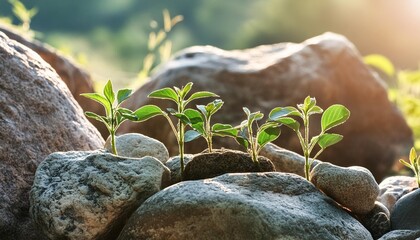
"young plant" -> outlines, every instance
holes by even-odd
[[[95,101],[99,103],[104,107],[106,112],[106,116],[101,116],[95,113],[87,111],[85,113],[86,116],[94,119],[103,123],[104,123],[110,134],[111,140],[111,146],[113,154],[117,155],[117,151],[115,141],[115,133],[118,128],[124,121],[128,119],[133,121],[137,119],[136,118],[131,110],[124,108],[120,107],[121,103],[123,102],[131,96],[132,90],[130,89],[122,89],[117,92],[117,98],[115,99],[115,93],[114,94],[111,81],[109,80],[105,86],[103,90],[103,95],[96,93],[85,93],[80,95]],[[115,104],[115,100],[117,101]]]
[[[326,131],[343,123],[350,117],[350,111],[342,105],[336,104],[329,107],[323,112],[323,109],[316,105],[316,99],[309,96],[305,98],[305,99],[303,104],[298,104],[297,109],[293,107],[279,107],[275,108],[270,112],[269,117],[270,120],[287,126],[293,130],[297,135],[300,142],[305,159],[305,177],[309,182],[309,171],[314,160],[328,147],[337,143],[343,139],[343,136],[335,133],[326,133]],[[321,132],[317,135],[310,138],[310,134],[309,129],[310,123],[309,119],[311,115],[320,114],[323,113],[321,118]],[[317,144],[321,149],[313,156],[312,160],[309,159],[312,151]],[[304,128],[301,134],[300,123],[292,117],[297,117],[302,119]]]
[[[153,117],[161,115],[166,118],[176,138],[179,148],[179,152],[181,168],[181,176],[183,179],[184,173],[184,145],[186,141],[193,137],[190,133],[186,135],[185,128],[193,122],[196,115],[196,110],[186,108],[191,101],[202,98],[213,97],[217,97],[219,96],[211,92],[205,91],[196,92],[192,94],[187,98],[187,95],[191,90],[193,83],[191,82],[180,89],[176,87],[172,88],[165,88],[154,91],[147,96],[153,98],[168,100],[175,102],[177,106],[177,109],[168,108],[166,112],[157,106],[153,105],[146,105],[133,112],[136,117],[136,121],[145,121]],[[175,127],[168,113],[177,118],[177,123]]]
[[[409,159],[410,163],[407,162],[402,159],[399,160],[400,162],[401,163],[412,170],[415,174],[416,179],[419,189],[420,187],[420,172],[419,174],[420,168],[420,155],[418,156],[416,152],[414,147],[412,147],[410,152]]]
[[[247,119],[241,122],[241,124],[235,127],[227,124],[215,124],[213,127],[213,131],[217,134],[221,136],[226,136],[235,138],[236,141],[245,148],[250,155],[254,163],[258,165],[258,157],[260,152],[265,145],[275,140],[280,136],[281,132],[279,126],[280,126],[277,122],[267,121],[259,127],[257,121],[261,120],[264,116],[264,114],[259,112],[260,111],[251,113],[248,108],[244,107],[243,110],[247,116]],[[254,135],[254,122],[256,126],[256,132]]]

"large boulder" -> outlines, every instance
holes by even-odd
[[[99,133],[84,116],[82,110],[72,96],[67,87],[53,69],[34,52],[26,47],[10,39],[0,32],[0,235],[2,239],[40,239],[29,216],[29,191],[32,184],[37,166],[48,154],[58,151],[83,150],[92,150],[102,147],[104,142]]]
[[[105,239],[115,239],[124,225],[129,216],[149,197],[168,184],[170,175],[169,170],[158,160],[152,157],[134,158],[118,157],[111,154],[95,151],[93,152],[74,152],[54,153],[48,156],[38,167],[30,196],[31,207],[30,212],[37,225],[51,239]]]
[[[120,235],[118,240],[151,239],[276,239],[372,239],[370,233],[355,219],[339,207],[329,198],[323,194],[303,178],[293,174],[273,172],[269,173],[248,173],[226,174],[215,178],[202,180],[182,182],[167,188],[152,196],[142,204],[130,218]]]
[[[226,51],[210,46],[188,48],[179,53],[156,73],[148,82],[135,92],[133,97],[126,102],[126,107],[135,109],[146,104],[156,104],[163,108],[174,107],[171,102],[157,99],[148,99],[147,96],[151,91],[165,87],[180,86],[192,81],[194,91],[204,90],[216,92],[225,102],[223,108],[212,118],[213,122],[238,124],[246,118],[241,108],[247,106],[253,111],[261,110],[266,116],[273,107],[293,105],[303,102],[304,98],[309,95],[316,97],[318,103],[323,109],[338,102],[349,108],[352,116],[346,123],[336,128],[336,132],[344,135],[344,140],[328,149],[320,156],[320,160],[327,161],[343,166],[357,165],[369,168],[377,179],[382,179],[398,157],[407,155],[413,143],[411,131],[401,114],[389,100],[384,83],[364,64],[360,55],[354,45],[343,36],[327,33],[299,44],[285,43],[262,46],[245,50]],[[151,121],[146,121],[139,126],[130,122],[120,128],[121,132],[139,132],[162,141],[173,156],[177,149],[175,137],[169,135],[171,130],[164,117],[158,117]],[[273,143],[301,154],[300,142],[291,130],[284,128],[282,135]],[[186,152],[194,153],[199,152],[206,148],[206,143],[202,139],[186,144]],[[238,144],[225,138],[214,138],[215,148],[236,148]],[[320,131],[319,116],[313,118],[310,132],[315,133]],[[211,100],[196,101],[200,105]]]

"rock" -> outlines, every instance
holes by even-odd
[[[50,64],[67,86],[72,94],[75,100],[79,103],[83,110],[103,114],[105,113],[103,107],[99,104],[79,95],[82,93],[89,93],[94,92],[93,82],[89,73],[84,70],[73,61],[66,57],[50,46],[34,39],[28,39],[12,29],[0,23],[0,32],[2,32],[12,39],[31,49],[40,55],[43,60]],[[92,119],[88,119],[101,133],[105,140],[109,134],[105,126],[101,123]]]
[[[116,141],[117,152],[119,156],[134,158],[139,158],[143,157],[148,156],[154,157],[163,163],[165,163],[169,158],[169,154],[166,148],[162,143],[155,139],[149,137],[142,134],[134,133],[128,133],[116,137],[115,141]],[[106,149],[111,152],[110,138],[108,138],[105,144]]]
[[[418,240],[420,236],[420,231],[406,230],[395,230],[386,234],[377,240]]]
[[[276,170],[272,162],[267,158],[262,156],[258,156],[259,164],[255,164],[249,154],[244,152],[225,149],[219,149],[209,153],[207,152],[194,155],[192,159],[186,164],[185,171],[185,180],[195,180],[211,178],[228,173],[260,172],[272,172]]]
[[[377,239],[381,237],[385,234],[390,231],[391,226],[390,219],[390,213],[388,209],[381,203],[376,201],[374,207],[368,214],[364,215],[359,215],[358,218],[365,227],[371,234],[374,239]]]
[[[171,185],[182,181],[181,176],[181,167],[180,160],[179,156],[173,156],[175,157],[171,157],[165,164],[170,170],[171,174]],[[188,162],[192,159],[194,155],[190,154],[185,154],[184,157],[184,166],[188,164]]]
[[[398,199],[399,199],[406,194],[410,192],[418,186],[415,178],[406,176],[393,176],[385,179],[379,184],[380,192],[379,196],[378,196],[377,200],[386,206],[392,214],[394,206]]]
[[[142,239],[302,239],[372,239],[370,234],[360,223],[339,207],[329,198],[320,192],[311,184],[301,177],[293,174],[273,172],[267,173],[244,173],[226,174],[215,178],[202,180],[182,182],[167,188],[154,195],[138,208],[130,218],[117,240]]]
[[[342,166],[363,166],[369,169],[379,181],[385,176],[399,157],[408,155],[409,149],[413,146],[412,132],[400,112],[389,100],[384,83],[377,75],[373,74],[363,62],[362,58],[352,43],[343,36],[327,33],[298,44],[288,43],[260,46],[252,49],[228,51],[209,46],[188,48],[175,55],[175,57],[165,65],[125,103],[125,107],[135,109],[147,104],[157,104],[163,109],[173,107],[169,101],[146,98],[151,91],[165,87],[182,86],[191,81],[194,83],[193,91],[207,90],[217,93],[226,102],[219,112],[212,118],[212,122],[239,124],[245,117],[241,107],[247,106],[252,111],[258,110],[267,115],[275,106],[295,106],[300,103],[309,95],[316,98],[319,105],[325,109],[329,106],[337,103],[345,105],[351,112],[351,117],[346,123],[333,130],[344,136],[343,141],[329,148],[321,155],[319,160],[326,161]],[[172,130],[162,117],[139,124],[127,123],[120,128],[121,133],[139,131],[164,143],[172,156],[177,151],[176,140],[167,138]],[[287,128],[282,128],[282,134],[273,144],[301,154],[301,147],[295,133]],[[214,138],[214,148],[240,148],[234,140],[227,138]],[[186,152],[191,153],[200,152],[207,147],[205,141],[195,141],[186,145]],[[320,131],[319,116],[313,117],[310,131],[316,133]],[[207,103],[212,100],[204,99],[191,105]]]
[[[420,190],[418,189],[405,195],[398,200],[395,205],[394,209],[391,214],[391,230],[420,230]]]
[[[275,167],[276,171],[280,172],[293,173],[303,177],[305,177],[304,169],[305,163],[305,158],[302,156],[296,153],[283,148],[279,147],[272,143],[268,143],[262,150],[260,153],[261,156],[264,156],[271,160]],[[314,160],[313,164],[311,165],[311,169],[322,161]]]
[[[53,69],[39,57],[36,53],[24,46],[7,38],[4,34],[0,32],[0,235],[2,239],[41,239],[39,232],[34,226],[32,221],[29,217],[29,192],[37,166],[48,154],[58,151],[85,150],[94,150],[102,147],[104,142],[98,131],[94,128],[84,116],[81,108],[74,99],[66,86]]]
[[[379,192],[379,187],[370,171],[365,168],[356,166],[348,167],[342,167],[336,166],[330,163],[320,163],[313,168],[310,174],[310,179],[313,184],[327,195],[343,206],[349,209],[353,214],[367,214],[374,208],[376,199]]]
[[[118,235],[124,224],[132,212],[149,197],[157,192],[169,182],[169,170],[159,161],[152,157],[146,157],[139,159],[120,157],[110,154],[96,151],[88,152],[64,152],[51,154],[38,167],[30,196],[32,218],[50,239],[115,239]]]

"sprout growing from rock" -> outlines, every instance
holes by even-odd
[[[420,155],[418,156],[416,152],[414,147],[412,147],[410,152],[409,159],[410,163],[406,162],[404,159],[400,159],[399,162],[401,163],[412,170],[414,172],[419,189],[420,187],[420,172],[419,174],[420,168]]]

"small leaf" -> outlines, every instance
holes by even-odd
[[[186,130],[184,137],[185,137],[184,140],[185,142],[189,142],[194,140],[200,137],[201,136],[202,136],[199,132],[192,130],[188,130],[187,132]]]
[[[97,93],[84,93],[79,95],[88,98],[97,102],[103,105],[104,107],[109,113],[111,106],[107,99],[103,96]]]
[[[272,126],[264,129],[260,132],[259,133],[257,138],[258,144],[262,147],[268,143],[273,141],[277,139],[280,135],[281,132],[279,127],[277,126]]]
[[[85,115],[88,117],[96,120],[102,122],[109,127],[109,124],[106,118],[102,116],[99,116],[98,114],[91,112],[87,111],[86,110]]]
[[[145,121],[151,118],[156,116],[165,114],[160,108],[154,105],[145,105],[145,106],[138,108],[140,109],[135,110],[133,114],[137,117],[136,121],[140,122]]]
[[[181,95],[180,93],[182,99],[186,98],[185,97],[190,91],[193,85],[193,83],[192,82],[188,82],[186,86],[182,88],[181,93]]]
[[[309,115],[316,114],[321,114],[323,111],[323,109],[318,106],[314,105],[316,106],[314,106],[310,109],[309,109],[308,113]]]
[[[314,98],[309,97],[311,96],[307,96],[304,101],[304,111],[307,112],[314,106],[316,105],[316,99]]]
[[[291,116],[301,116],[299,112],[296,108],[290,106],[288,107],[279,107],[272,109],[269,115],[269,119],[275,121],[280,118],[282,117]]]
[[[249,117],[251,114],[250,110],[246,107],[243,107],[243,110],[247,116],[249,119]]]
[[[128,109],[124,108],[118,108],[117,111],[120,115],[126,119],[130,120],[131,121],[137,121],[137,117],[134,113],[134,112]]]
[[[295,131],[298,131],[300,127],[300,123],[294,119],[289,117],[283,117],[279,119],[276,121],[290,128]]]
[[[110,80],[108,80],[108,81],[104,88],[103,92],[105,97],[107,98],[111,105],[112,105],[115,99],[115,96],[113,90],[112,84]]]
[[[225,136],[236,137],[238,133],[238,130],[232,127],[232,125],[228,124],[223,124],[217,123],[212,126],[212,132],[217,135],[220,136]]]
[[[174,116],[180,120],[183,124],[190,125],[191,123],[190,119],[183,113],[170,113]]]
[[[219,96],[211,92],[206,91],[202,91],[200,92],[196,92],[191,95],[186,102],[186,104],[187,104],[192,101],[197,99],[211,97],[219,97]]]
[[[224,103],[221,99],[217,99],[212,102],[206,105],[206,109],[210,116],[217,112],[223,105]]]
[[[205,133],[204,127],[204,123],[203,119],[201,115],[197,110],[191,109],[186,109],[184,112],[184,113],[188,118],[190,122],[191,127],[200,133],[204,135]]]
[[[207,118],[208,117],[208,113],[206,107],[207,106],[201,105],[196,105],[197,109],[199,109],[203,115],[204,116]]]
[[[330,129],[343,123],[348,119],[350,115],[350,111],[345,107],[344,106],[339,104],[335,104],[326,109],[321,118],[321,123],[322,131],[324,132]]]
[[[409,156],[409,159],[412,165],[414,165],[417,157],[417,154],[414,147],[412,148],[411,148]]]
[[[249,144],[248,140],[241,137],[236,137],[235,140],[242,146],[246,149],[248,149],[249,145]]]
[[[405,166],[411,169],[413,168],[412,165],[411,165],[405,161],[403,160],[405,159],[399,159],[399,162]]]
[[[131,96],[132,90],[130,89],[122,89],[120,90],[119,90],[117,94],[117,98],[118,104],[120,104]]]
[[[320,135],[318,141],[318,145],[323,149],[327,148],[328,147],[337,143],[343,139],[343,136],[338,134],[330,133],[326,133],[322,135]]]
[[[173,102],[178,103],[179,102],[177,94],[173,89],[169,88],[164,88],[162,89],[161,89],[154,91],[147,96],[150,98],[165,99],[175,101]]]

